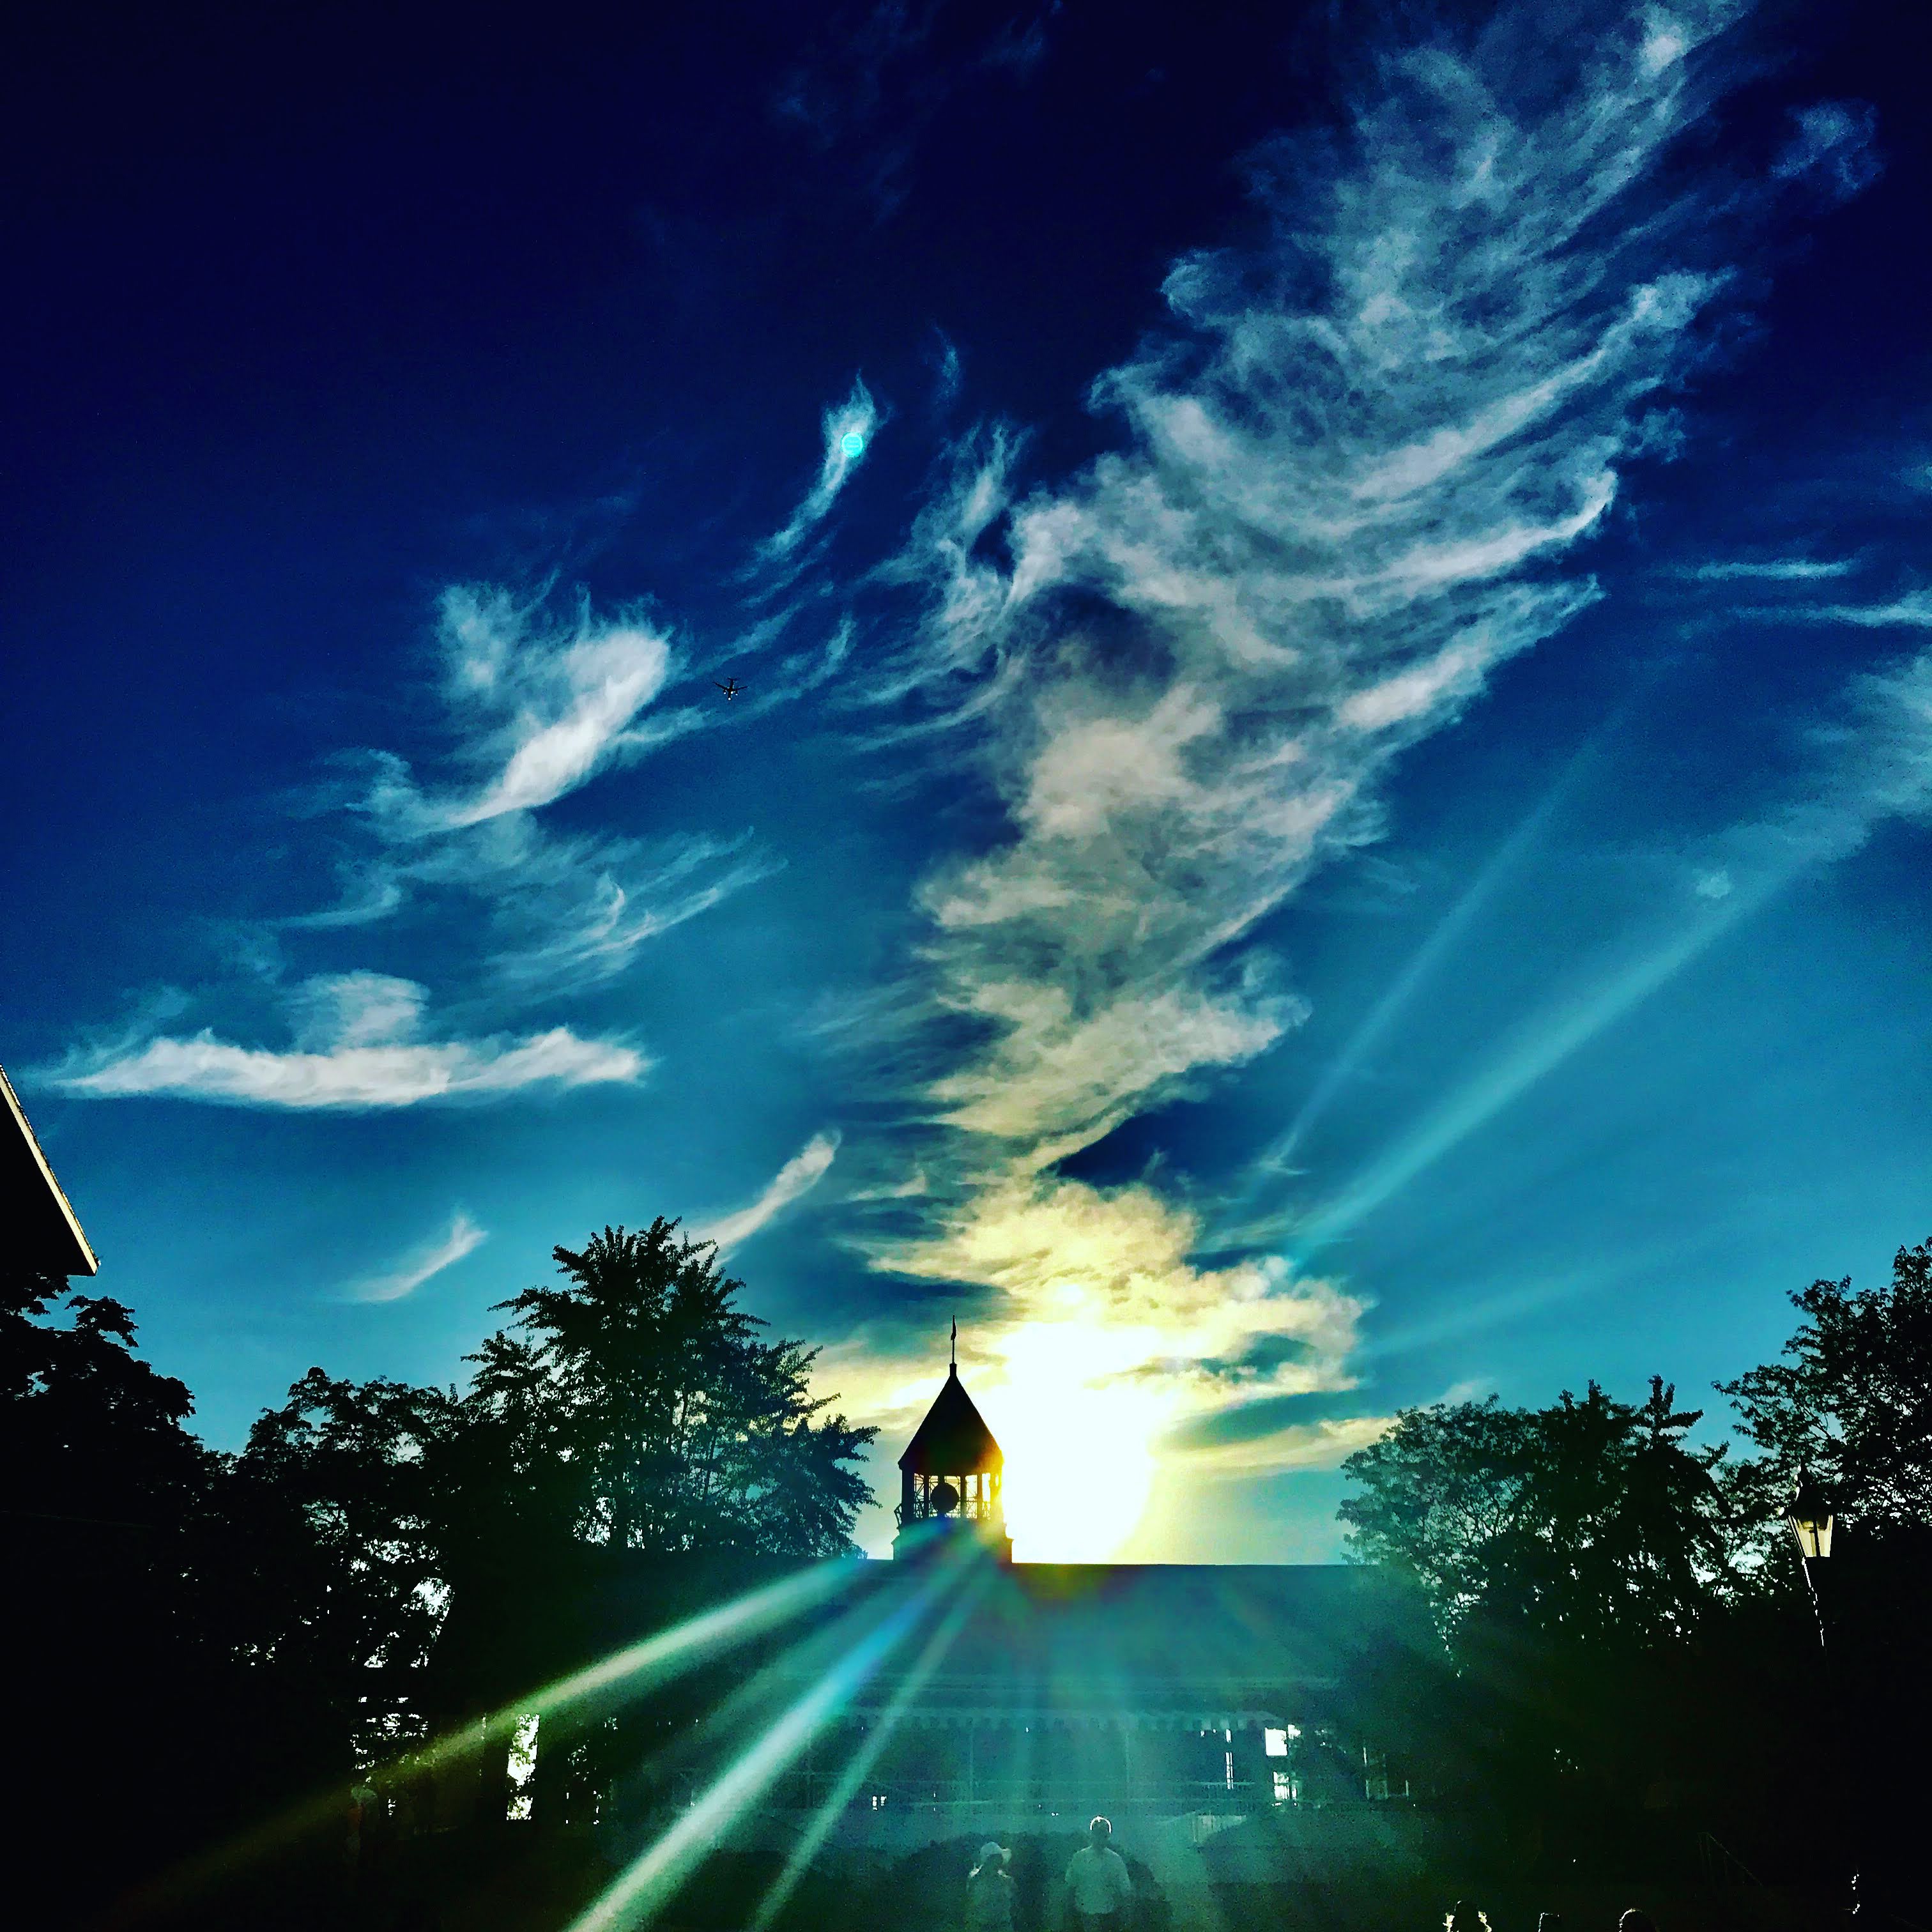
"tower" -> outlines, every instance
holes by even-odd
[[[946,1382],[899,1461],[902,1496],[896,1515],[898,1526],[893,1544],[894,1557],[905,1556],[948,1534],[974,1534],[988,1542],[1002,1561],[1012,1561],[1012,1543],[1005,1530],[1002,1497],[1004,1454],[958,1377],[956,1322],[952,1329],[953,1352]]]

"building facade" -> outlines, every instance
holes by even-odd
[[[938,1840],[1062,1832],[1104,1811],[1131,1840],[1185,1855],[1204,1838],[1261,1825],[1268,1845],[1314,1829],[1329,1849],[1364,1833],[1384,1864],[1406,1796],[1403,1769],[1381,1734],[1376,1688],[1404,1647],[1428,1642],[1418,1604],[1368,1566],[1039,1564],[1014,1562],[1001,1509],[1004,1456],[960,1380],[956,1363],[903,1455],[893,1559],[797,1562],[592,1551],[573,1620],[548,1631],[555,1675],[579,1663],[601,1674],[597,1697],[542,1717],[517,1815],[599,1829],[623,1846],[647,1844],[724,1786],[737,1791],[728,1834],[739,1845],[818,1844],[821,1853],[904,1852]],[[723,1634],[718,1655],[634,1696],[609,1660],[653,1654],[715,1624]],[[513,1666],[528,1675],[534,1630],[512,1634]],[[484,1804],[500,1803],[502,1760],[484,1771]],[[762,1624],[768,1605],[800,1605]]]

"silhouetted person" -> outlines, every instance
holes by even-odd
[[[360,1780],[350,1790],[345,1817],[346,1831],[342,1847],[342,1859],[346,1885],[352,1894],[357,1889],[362,1871],[365,1827],[373,1823],[373,1816],[382,1802],[375,1790]]]
[[[1132,1898],[1132,1886],[1124,1862],[1111,1845],[1112,1828],[1109,1820],[1097,1816],[1090,1822],[1088,1844],[1075,1853],[1066,1870],[1065,1879],[1076,1922],[1083,1932],[1126,1932],[1128,1908]]]
[[[1006,1868],[1011,1853],[991,1840],[981,1846],[974,1868],[968,1879],[965,1917],[970,1932],[1011,1932],[1013,1920],[1013,1882]]]
[[[1624,1912],[1618,1920],[1618,1932],[1658,1932],[1655,1922],[1646,1912],[1632,1907]]]
[[[1478,1909],[1472,1910],[1458,1900],[1445,1916],[1444,1922],[1444,1932],[1490,1932],[1490,1923],[1485,1912]]]

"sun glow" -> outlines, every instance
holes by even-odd
[[[1020,1561],[1099,1562],[1117,1556],[1140,1524],[1150,1500],[1154,1471],[1153,1445],[1172,1420],[1172,1395],[1131,1374],[1158,1352],[1153,1336],[1140,1330],[1107,1329],[1088,1322],[1034,1323],[1013,1332],[1004,1342],[1006,1372],[1003,1384],[988,1392],[982,1406],[1005,1456],[1004,1501],[1007,1526]]]

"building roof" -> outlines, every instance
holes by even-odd
[[[560,1554],[537,1581],[526,1564],[457,1589],[439,1651],[439,1670],[473,1684],[472,1696],[503,1698],[682,1624],[694,1628],[722,1605],[754,1604],[776,1586],[806,1589],[797,1605],[741,1643],[720,1645],[721,1666],[746,1679],[759,1669],[808,1678],[899,1608],[908,1612],[908,1634],[850,1694],[850,1717],[902,1702],[921,1724],[969,1722],[1054,1725],[1113,1717],[1181,1728],[1255,1728],[1282,1721],[1300,1723],[1358,1694],[1393,1652],[1434,1651],[1426,1604],[1404,1579],[1370,1565],[979,1564],[946,1572],[957,1549],[913,1562],[754,1557],[723,1550],[661,1557],[578,1546]]]
[[[99,1265],[72,1208],[51,1169],[13,1088],[0,1068],[0,1226],[5,1229],[5,1250],[0,1262],[34,1273],[93,1276]]]
[[[1283,1684],[1333,1687],[1353,1676],[1364,1653],[1392,1639],[1409,1641],[1416,1606],[1396,1579],[1366,1565],[1015,1564],[988,1571],[920,1700],[938,1709],[952,1702],[985,1709],[1010,1703],[1041,1711],[1087,1706],[1232,1710],[1264,1705]]]
[[[947,1380],[898,1463],[901,1469],[914,1474],[950,1476],[1003,1472],[1004,1458],[1000,1447],[958,1379],[956,1362],[950,1367]]]

